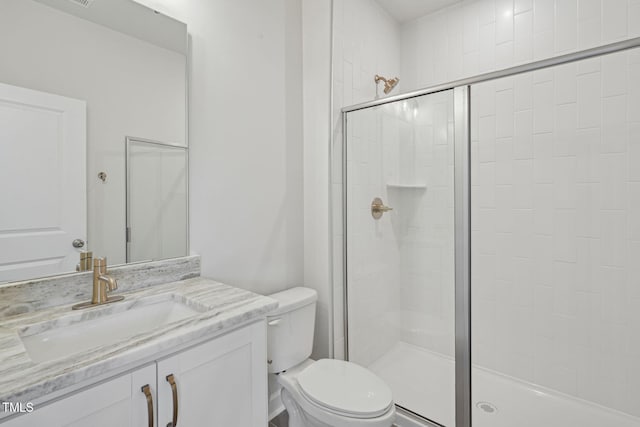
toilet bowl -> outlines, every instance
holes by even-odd
[[[289,427],[391,427],[395,419],[395,409],[390,388],[377,376],[365,368],[351,362],[329,359],[323,359],[316,361],[309,359],[312,350],[317,294],[313,289],[298,287],[274,294],[269,296],[279,301],[279,308],[268,315],[268,354],[269,372],[276,375],[277,381],[282,387],[281,394],[282,401],[289,415]]]

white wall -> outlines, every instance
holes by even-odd
[[[304,285],[318,290],[318,301],[316,315],[316,325],[313,358],[328,357],[332,355],[332,333],[333,305],[331,283],[330,239],[329,228],[330,222],[328,203],[329,191],[330,108],[331,72],[331,0],[302,0],[303,47],[303,81],[304,169]]]
[[[125,259],[125,136],[134,136],[176,143],[185,143],[185,57],[181,55],[32,1],[18,0],[3,0],[0,7],[0,50],[2,54],[0,81],[10,84],[84,100],[87,102],[87,139],[88,247],[100,256],[108,256],[110,264],[124,263]],[[107,173],[106,184],[96,177],[101,170]]]
[[[303,228],[301,6],[299,0],[268,2],[256,0],[187,0],[182,2],[149,0],[143,2],[186,23],[191,39],[190,106],[190,250],[202,256],[202,275],[264,294],[303,284]]]

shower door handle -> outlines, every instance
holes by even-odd
[[[373,218],[377,220],[381,218],[384,213],[393,210],[393,208],[384,205],[383,201],[379,198],[377,197],[375,198],[374,198],[371,204],[371,213]]]

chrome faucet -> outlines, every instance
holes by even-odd
[[[95,258],[93,266],[93,289],[91,301],[85,302],[71,306],[74,310],[87,308],[92,306],[101,305],[123,300],[125,296],[108,296],[107,293],[117,289],[117,280],[107,274],[107,263],[106,258]]]

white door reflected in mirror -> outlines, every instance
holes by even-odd
[[[0,139],[2,146],[0,153],[0,182],[2,186],[2,208],[0,214],[0,282],[20,280],[74,270],[78,257],[73,241],[86,238],[86,181],[85,177],[86,117],[86,105],[84,101],[0,83]]]

